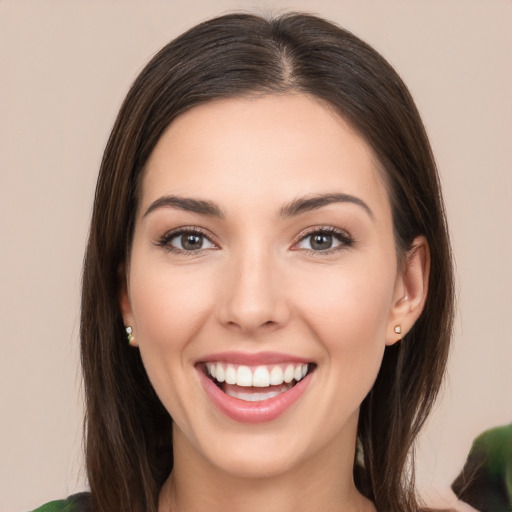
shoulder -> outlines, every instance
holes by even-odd
[[[41,506],[31,512],[93,512],[90,501],[90,493],[84,492],[67,497],[67,499],[52,501]]]

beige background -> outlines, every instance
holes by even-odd
[[[127,88],[149,57],[170,39],[198,21],[231,9],[253,9],[264,12],[289,8],[317,12],[345,26],[375,46],[394,65],[410,87],[427,126],[442,175],[458,270],[459,310],[446,390],[420,442],[417,472],[419,486],[433,505],[450,500],[449,484],[460,469],[473,438],[483,429],[512,420],[512,228],[512,2],[507,0],[393,1],[185,1],[0,0],[0,511],[20,511],[85,488],[81,454],[81,425],[82,403],[77,348],[80,272],[97,170],[109,130]]]

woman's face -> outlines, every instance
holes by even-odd
[[[175,449],[192,461],[237,475],[270,476],[345,453],[352,465],[359,406],[376,379],[385,346],[399,340],[393,326],[400,323],[407,330],[408,277],[398,270],[390,205],[378,164],[369,146],[335,113],[313,98],[300,94],[216,101],[194,108],[174,121],[161,138],[146,165],[127,276],[127,289],[121,300],[125,324],[131,326],[150,380],[172,418]]]

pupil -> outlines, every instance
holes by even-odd
[[[317,235],[314,235],[311,244],[312,249],[321,250],[329,249],[332,245],[332,235],[319,234],[315,234]]]
[[[181,238],[182,246],[185,250],[196,250],[201,247],[202,243],[202,237],[201,235],[191,234],[184,234],[186,235],[182,235],[182,240]]]

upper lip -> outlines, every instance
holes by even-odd
[[[224,362],[239,365],[253,366],[274,364],[287,363],[309,363],[312,361],[305,358],[294,355],[276,352],[270,352],[268,351],[256,353],[251,353],[235,351],[229,351],[227,352],[219,352],[206,355],[199,360],[197,364],[211,362]]]

